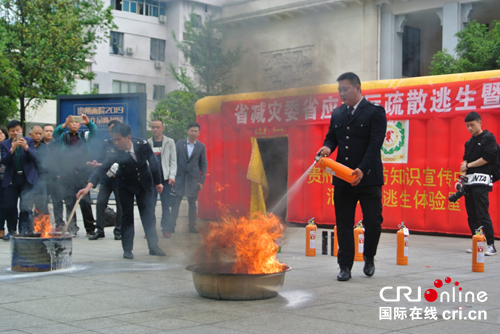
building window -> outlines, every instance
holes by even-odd
[[[150,57],[151,60],[161,61],[165,61],[165,40],[155,39],[156,38],[151,38]]]
[[[113,9],[123,11],[134,13],[142,15],[158,17],[160,15],[165,15],[165,10],[166,6],[165,2],[158,0],[113,0]]]
[[[202,26],[202,17],[200,15],[194,14],[195,19],[193,23],[193,26],[196,28],[201,28]]]
[[[94,83],[93,86],[93,93],[98,94],[99,92],[99,83]]]
[[[153,98],[153,100],[162,100],[165,96],[165,86],[161,85],[154,85]]]
[[[120,55],[124,55],[123,44],[124,46],[124,34],[119,32],[113,32],[112,30],[110,37],[110,46],[109,53],[111,54]]]
[[[407,26],[405,26],[403,36],[403,60],[402,73],[404,77],[415,77],[420,76],[420,29]]]
[[[146,85],[143,83],[129,82],[123,81],[113,80],[113,93],[137,93],[146,92]]]

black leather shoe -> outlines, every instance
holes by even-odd
[[[194,227],[190,227],[189,229],[189,233],[194,233],[194,234],[198,233],[198,230]]]
[[[117,240],[122,240],[122,236],[120,235],[115,235],[114,239]]]
[[[374,258],[372,257],[368,257],[364,256],[364,260],[365,262],[364,266],[363,271],[365,275],[370,277],[374,275],[375,269],[374,262]]]
[[[157,246],[157,247],[150,249],[149,252],[150,255],[161,256],[166,256],[166,253]]]
[[[96,240],[100,238],[105,238],[105,236],[104,232],[100,231],[97,231],[87,239],[92,240]]]
[[[130,251],[125,251],[123,255],[124,258],[127,259],[133,259],[134,257],[132,252]]]
[[[348,281],[351,277],[351,273],[349,268],[345,267],[343,268],[341,268],[341,270],[337,277],[337,280],[340,281]]]

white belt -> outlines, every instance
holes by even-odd
[[[475,174],[470,174],[466,175],[468,181],[467,181],[466,185],[485,185],[490,186],[492,185],[491,176],[487,174],[479,173],[473,173]]]

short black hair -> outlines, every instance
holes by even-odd
[[[118,123],[111,128],[110,132],[113,134],[119,134],[123,137],[127,137],[127,136],[131,135],[131,130],[130,126],[127,125],[122,123]]]
[[[45,128],[45,127],[50,126],[54,128],[55,128],[54,125],[50,124],[44,124],[42,127],[43,131]]]
[[[351,72],[347,72],[342,74],[337,78],[337,82],[339,82],[345,80],[349,80],[350,82],[353,86],[357,86],[357,85],[361,86],[361,82],[359,78],[355,73]]]
[[[150,123],[157,121],[162,123],[162,125],[164,125],[163,121],[160,119],[155,119]]]
[[[20,121],[16,120],[11,120],[7,125],[7,129],[10,129],[15,127],[20,126],[22,127],[22,123]]]
[[[117,125],[118,123],[122,123],[118,120],[114,119],[114,120],[109,121],[107,125],[108,128],[111,126]]]
[[[481,116],[476,112],[473,111],[473,112],[468,113],[464,120],[466,122],[477,121],[475,120],[479,121],[481,120]]]
[[[0,126],[0,131],[5,135],[5,139],[8,139],[9,137],[9,136],[8,132],[6,128],[2,126]]]
[[[196,127],[200,130],[201,129],[200,125],[196,122],[192,122],[188,123],[188,124],[186,129],[188,130],[193,127]]]

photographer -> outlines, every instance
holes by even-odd
[[[488,245],[485,252],[486,255],[496,255],[496,250],[494,244],[494,233],[491,219],[489,213],[489,193],[492,189],[491,172],[491,167],[496,160],[497,154],[497,146],[495,136],[487,130],[482,131],[481,127],[482,123],[480,115],[476,112],[471,112],[465,117],[465,121],[468,131],[473,135],[465,144],[465,151],[460,169],[463,176],[466,176],[467,180],[464,191],[466,209],[468,216],[468,223],[473,236],[476,229],[482,226],[485,234]],[[456,188],[459,189],[459,182],[457,182]],[[471,248],[466,251],[471,254]]]

